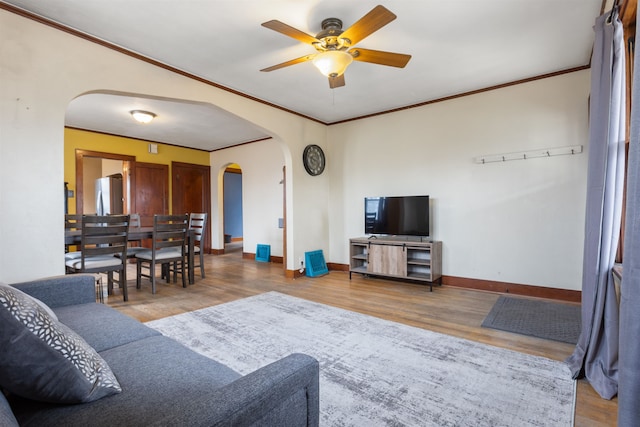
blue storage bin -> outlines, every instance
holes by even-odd
[[[328,269],[324,257],[322,250],[317,250],[315,251],[305,252],[305,258],[306,276],[311,277],[315,277],[323,275],[328,273]]]
[[[262,244],[258,244],[257,247],[256,253],[255,260],[259,262],[270,262],[270,245]]]

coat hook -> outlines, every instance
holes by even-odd
[[[550,153],[547,149],[546,153],[548,157],[550,157]]]

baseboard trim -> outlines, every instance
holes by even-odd
[[[291,279],[296,279],[305,276],[305,274],[303,271],[302,273],[298,270],[287,270],[289,269],[285,270],[285,277]]]
[[[331,263],[327,263],[327,268],[331,271],[343,271],[348,272],[349,270],[349,265],[345,264]]]
[[[277,256],[271,255],[269,259],[269,262],[283,264],[283,257],[281,256]],[[255,260],[255,255],[257,254],[253,253],[243,252],[242,254],[242,258],[245,259],[251,260]]]
[[[460,287],[462,288],[525,296],[550,299],[581,303],[581,291],[563,289],[503,282],[478,279],[465,278],[453,276],[442,276],[442,284],[446,286]]]
[[[581,302],[581,291],[563,289],[503,282],[442,275],[442,285],[484,291],[525,296],[550,299],[571,302]],[[349,271],[349,264],[327,263],[329,270],[338,271]]]

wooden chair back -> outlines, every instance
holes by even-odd
[[[156,252],[159,250],[174,248],[184,256],[188,225],[188,215],[154,215],[153,243],[153,251]]]
[[[76,231],[81,232],[82,218],[82,214],[65,214],[65,231]],[[70,252],[72,245],[75,250],[75,247],[77,245],[65,244],[65,254],[68,254]],[[74,252],[73,255],[79,257],[79,252]]]
[[[201,244],[206,227],[207,221],[207,213],[191,213],[189,216],[189,229],[193,230],[194,244],[200,245]]]
[[[126,252],[128,244],[129,215],[85,215],[82,219],[81,247],[82,259],[82,271],[87,270],[85,260],[92,257],[103,256],[117,256],[126,261]]]
[[[82,220],[83,215],[77,214],[65,214],[65,230],[81,230]]]
[[[207,213],[191,213],[189,217],[189,227],[193,232],[194,246],[193,244],[194,252],[198,254],[199,260],[197,264],[194,262],[193,268],[200,267],[201,277],[205,279],[204,262],[204,256],[203,237],[206,229],[207,221]]]

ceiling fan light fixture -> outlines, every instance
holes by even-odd
[[[135,120],[140,123],[146,124],[152,121],[156,116],[157,115],[151,112],[140,110],[133,110],[129,112]]]
[[[343,74],[346,70],[353,60],[353,57],[348,53],[344,51],[334,50],[330,50],[318,54],[313,58],[312,62],[318,69],[321,73],[327,77],[335,78]]]

